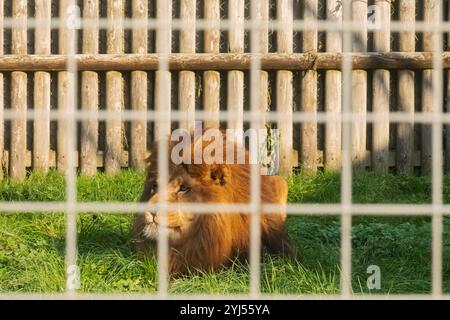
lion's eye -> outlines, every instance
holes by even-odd
[[[190,187],[185,184],[181,184],[179,188],[179,192],[188,192],[190,189]]]

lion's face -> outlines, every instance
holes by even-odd
[[[229,156],[227,152],[232,151],[231,158],[237,160],[241,146],[229,150],[228,143],[225,139],[222,145],[227,162],[207,162],[205,157],[200,163],[195,160],[195,146],[201,146],[210,153],[208,142],[201,145],[192,142],[190,150],[183,150],[183,156],[191,153],[193,161],[168,161],[168,182],[163,186],[159,180],[157,143],[152,149],[148,160],[148,173],[141,201],[153,204],[152,208],[158,208],[157,204],[162,200],[170,204],[169,211],[158,212],[158,211],[139,213],[135,218],[132,231],[134,247],[138,252],[154,253],[160,230],[167,230],[169,238],[168,267],[171,275],[183,274],[192,268],[205,270],[218,269],[228,264],[235,256],[245,258],[250,248],[250,219],[247,214],[236,209],[230,212],[224,212],[222,204],[250,203],[251,197],[250,177],[251,169],[248,152],[244,150],[245,163],[228,162]],[[261,241],[268,250],[275,253],[292,252],[289,246],[284,224],[286,215],[284,210],[268,214],[260,214]],[[265,203],[285,204],[287,199],[287,185],[282,177],[261,176],[261,201]],[[192,208],[185,203],[196,204],[208,204],[213,208],[202,214],[187,211]],[[172,152],[179,152],[175,143],[169,144],[167,159],[172,159]],[[162,190],[166,196],[162,199]]]
[[[193,214],[187,211],[182,205],[184,203],[204,203],[218,200],[217,194],[221,194],[221,181],[217,181],[220,177],[208,175],[207,177],[199,176],[192,176],[187,167],[182,165],[176,166],[172,164],[169,168],[169,179],[167,189],[167,202],[171,204],[181,204],[174,210],[169,210],[166,214],[167,220],[165,224],[161,216],[161,212],[157,210],[153,212],[146,212],[140,215],[142,230],[142,235],[146,238],[152,240],[157,240],[159,228],[167,228],[169,239],[173,241],[178,240],[189,231],[191,226],[199,216],[198,214]],[[141,198],[141,201],[157,205],[160,197],[160,191],[156,173],[150,172],[147,178],[145,188]]]

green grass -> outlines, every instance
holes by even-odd
[[[431,222],[429,217],[357,217],[353,218],[353,290],[358,293],[429,293],[431,285]],[[61,213],[16,213],[0,213],[0,291],[60,292],[65,290],[64,258],[65,252],[65,216]],[[154,257],[143,258],[134,255],[131,249],[129,232],[132,220],[129,215],[83,213],[78,215],[78,263],[81,269],[81,292],[93,292],[156,291],[157,265]],[[275,257],[264,255],[261,270],[261,290],[269,293],[334,294],[339,293],[340,229],[340,220],[338,216],[289,216],[287,223],[290,237],[298,252],[298,262],[291,262]],[[359,203],[406,203],[415,204],[431,202],[431,179],[427,177],[366,174],[353,179],[353,201]],[[124,171],[114,176],[99,174],[92,178],[78,177],[77,196],[79,201],[136,201],[140,195],[144,174],[131,171]],[[248,292],[249,277],[248,266],[235,262],[231,267],[216,273],[207,273],[185,276],[170,283],[170,292],[183,294],[202,293],[226,294]],[[24,183],[17,183],[7,180],[0,182],[0,201],[64,201],[64,178],[54,171],[46,175],[34,172]],[[310,203],[334,203],[340,201],[340,176],[333,173],[321,173],[313,176],[297,175],[290,178],[289,202]],[[444,222],[444,290],[450,293],[450,264],[446,263],[450,258],[450,220],[446,218]],[[381,290],[368,290],[366,285],[367,275],[366,270],[369,265],[378,265],[381,270]],[[450,175],[444,178],[444,198],[446,203],[450,203]]]

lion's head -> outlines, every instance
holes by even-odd
[[[154,246],[161,228],[167,228],[170,248],[169,267],[171,273],[182,273],[191,267],[204,269],[222,267],[235,256],[246,256],[249,248],[250,219],[247,213],[236,212],[224,213],[214,212],[203,214],[189,212],[183,204],[189,203],[214,204],[248,203],[250,199],[250,164],[222,163],[203,161],[197,164],[184,161],[177,163],[173,159],[174,143],[169,143],[168,183],[165,189],[165,198],[170,205],[170,210],[166,211],[166,224],[158,209],[137,214],[133,229],[134,240],[138,250],[145,250]],[[285,212],[261,215],[261,229],[263,245],[271,251],[291,253],[284,226]],[[158,165],[157,143],[151,152],[146,182],[140,201],[153,204],[156,209],[162,193],[160,183]],[[287,196],[287,185],[283,178],[276,176],[261,176],[261,201],[267,203],[285,204]],[[233,147],[233,159],[237,161],[239,146]],[[189,144],[188,152],[193,155],[196,143]],[[224,136],[223,152],[226,158],[226,136]],[[244,162],[248,160],[248,155],[244,148]],[[201,144],[203,150],[207,145]]]

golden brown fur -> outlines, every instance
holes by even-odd
[[[189,269],[215,270],[227,265],[234,257],[247,258],[250,244],[250,216],[239,212],[231,213],[193,214],[185,211],[181,204],[177,211],[171,211],[167,213],[169,240],[169,271],[172,275],[185,273]],[[167,201],[172,204],[193,203],[242,204],[250,202],[250,164],[185,164],[175,165],[170,160],[170,151],[173,147],[173,143],[169,147],[169,180],[167,188]],[[261,238],[263,247],[272,253],[293,254],[288,242],[285,226],[286,213],[282,212],[261,215]],[[154,249],[161,221],[157,212],[147,212],[136,215],[133,230],[133,235],[135,246],[138,251],[146,251]],[[261,197],[262,203],[285,204],[287,200],[287,184],[283,178],[278,176],[267,176],[261,175]],[[157,149],[154,148],[149,159],[150,163],[144,191],[140,201],[156,204],[159,196],[157,185],[158,170],[157,165]],[[234,150],[236,158],[237,147]],[[247,161],[249,155],[245,152]]]

